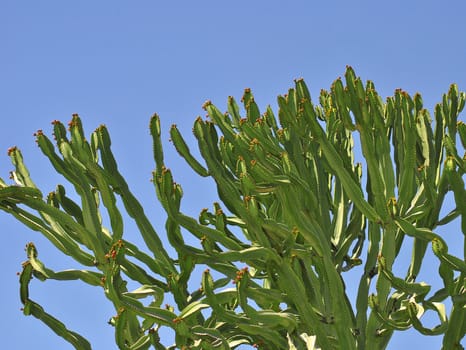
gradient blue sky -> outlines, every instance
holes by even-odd
[[[153,167],[148,122],[154,111],[161,115],[165,141],[171,124],[176,123],[192,143],[191,127],[196,116],[205,114],[200,106],[208,98],[224,111],[228,95],[240,98],[245,87],[251,88],[260,106],[275,105],[277,95],[285,93],[295,78],[304,77],[314,96],[344,72],[346,65],[351,65],[362,78],[373,80],[380,94],[389,97],[397,87],[422,94],[426,105],[430,110],[454,81],[466,90],[466,3],[462,1],[360,1],[164,1],[56,1],[34,1],[2,0],[0,4],[0,153],[0,177],[7,179],[11,166],[5,150],[15,144],[21,149],[35,181],[46,192],[53,190],[57,183],[63,183],[37,149],[32,134],[39,128],[50,134],[52,119],[67,122],[73,113],[80,113],[88,134],[100,124],[106,124],[111,133],[115,152],[122,172],[147,209],[159,232],[163,235],[164,216],[149,181]],[[24,244],[34,241],[45,264],[55,270],[78,267],[71,260],[58,254],[38,233],[29,231],[4,214],[0,213],[2,248],[0,258],[3,274],[0,303],[3,316],[0,320],[1,347],[5,349],[72,349],[69,345],[32,317],[24,317],[20,311],[17,273],[25,259]],[[62,283],[33,281],[30,296],[72,328],[89,338],[96,349],[114,349],[113,330],[106,322],[114,313],[97,288],[84,287],[78,282]],[[167,162],[185,191],[184,209],[195,216],[217,198],[209,182],[202,182],[184,165],[166,141]],[[440,338],[423,338],[412,331],[395,335],[389,350],[402,349],[415,345],[424,349],[440,349]],[[426,268],[426,276],[436,274],[436,266]],[[126,232],[128,239],[138,236],[136,232]]]

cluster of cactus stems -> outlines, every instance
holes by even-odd
[[[109,323],[115,328],[115,342],[120,349],[233,349],[245,343],[260,349],[385,349],[394,332],[414,328],[424,335],[443,335],[443,349],[462,349],[460,343],[466,333],[466,265],[464,257],[450,255],[445,241],[435,230],[457,219],[463,232],[448,233],[466,244],[466,192],[463,179],[466,169],[466,158],[458,153],[466,147],[466,125],[457,118],[464,107],[466,96],[454,84],[436,107],[434,123],[417,93],[413,98],[400,89],[384,102],[369,80],[365,85],[348,66],[344,82],[338,78],[328,91],[322,91],[315,105],[302,78],[285,95],[278,97],[278,121],[270,107],[261,114],[250,90],[246,89],[242,100],[245,116],[232,96],[228,100],[228,112],[224,114],[209,101],[204,104],[208,119],[196,118],[193,129],[203,161],[196,160],[174,124],[169,133],[177,151],[198,175],[214,179],[221,204],[214,202],[212,211],[203,208],[197,220],[180,212],[183,190],[164,163],[159,116],[153,115],[150,124],[156,168],[152,176],[156,194],[167,214],[166,235],[178,256],[170,256],[140,203],[133,195],[112,154],[110,138],[106,126],[101,126],[86,140],[80,118],[74,115],[68,129],[58,121],[53,122],[54,143],[41,131],[36,132],[37,145],[58,172],[72,185],[74,201],[61,185],[46,196],[34,185],[17,147],[8,151],[16,170],[11,173],[12,186],[0,179],[0,208],[33,230],[40,231],[57,249],[80,263],[78,269],[55,272],[40,262],[34,243],[27,244],[27,260],[20,275],[20,293],[24,314],[38,318],[77,349],[92,349],[87,339],[69,329],[30,298],[29,285],[33,276],[39,280],[78,280],[101,289],[116,311]],[[442,287],[433,292],[430,285],[417,280],[428,248],[434,250]],[[392,268],[403,244],[412,244],[412,257],[405,276],[396,276]],[[361,274],[356,300],[350,301],[342,274],[357,266]],[[140,248],[126,239],[123,210],[134,220],[146,245]],[[439,217],[447,192],[453,191],[456,207],[444,217]],[[164,326],[175,330],[175,344],[166,348],[160,335]],[[438,324],[430,329],[423,324],[422,316],[428,309],[438,314]],[[365,165],[355,162],[353,137],[358,137]],[[192,273],[197,265],[208,267],[200,277]],[[190,289],[193,280],[201,281],[201,288]],[[140,287],[128,291],[128,281]],[[108,227],[103,227],[103,214],[109,219]],[[165,305],[169,294],[174,305]],[[444,301],[452,304],[447,314]]]

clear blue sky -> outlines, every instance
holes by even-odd
[[[196,116],[205,114],[200,106],[208,98],[224,111],[228,95],[240,98],[244,88],[251,87],[260,106],[275,105],[277,95],[285,93],[295,78],[304,77],[314,96],[344,72],[346,65],[351,65],[362,78],[373,80],[381,96],[387,96],[400,87],[411,93],[420,92],[430,110],[454,81],[466,91],[466,3],[462,0],[448,1],[258,1],[107,1],[27,1],[5,0],[0,2],[0,176],[6,180],[12,167],[6,154],[7,147],[17,145],[21,149],[35,181],[47,193],[64,181],[57,176],[36,147],[32,134],[39,128],[50,135],[52,119],[68,122],[72,113],[80,113],[88,134],[100,124],[106,124],[111,133],[115,151],[122,171],[145,206],[158,231],[163,235],[164,215],[156,200],[150,178],[153,167],[147,121],[155,111],[161,116],[166,141],[170,124],[176,123],[192,142],[191,127]],[[0,212],[2,284],[0,291],[2,349],[72,349],[33,317],[24,317],[20,311],[17,273],[25,259],[24,244],[34,241],[45,264],[55,270],[78,267],[70,259],[60,256],[38,233],[29,231],[4,214]],[[94,343],[96,349],[114,349],[113,330],[106,322],[114,313],[97,288],[84,287],[79,283],[33,282],[31,288],[31,297]],[[215,191],[206,183],[199,182],[173,152],[170,144],[166,142],[167,161],[185,190],[184,209],[194,215],[215,200]],[[389,350],[402,349],[415,345],[424,349],[440,349],[440,338],[423,338],[412,331],[395,336]],[[134,232],[125,232],[130,239],[138,235]]]

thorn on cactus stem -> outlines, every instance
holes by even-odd
[[[9,148],[8,148],[7,152],[8,156],[9,156],[18,149],[16,148],[18,147],[14,146]]]
[[[211,100],[207,100],[207,102],[206,100],[202,106],[203,109],[206,110],[208,106],[212,105],[212,104]]]

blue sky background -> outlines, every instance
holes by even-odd
[[[120,1],[30,1],[2,0],[0,4],[0,177],[6,180],[12,167],[6,154],[7,148],[16,144],[21,150],[35,182],[47,193],[64,181],[56,175],[36,146],[32,135],[38,128],[51,135],[51,120],[58,119],[67,122],[73,113],[80,113],[88,135],[100,124],[106,124],[112,136],[113,148],[122,172],[146,208],[158,231],[162,236],[165,217],[149,180],[154,167],[148,124],[150,117],[155,111],[161,116],[168,164],[185,193],[183,209],[196,217],[203,207],[210,207],[217,195],[210,182],[202,181],[182,163],[168,142],[168,129],[175,122],[194,145],[191,129],[195,117],[205,114],[200,105],[209,98],[222,110],[226,110],[226,99],[231,94],[239,100],[245,87],[251,88],[262,110],[270,103],[275,110],[276,95],[285,93],[295,78],[304,77],[314,97],[345,71],[345,65],[351,65],[364,80],[373,80],[380,94],[385,97],[393,94],[394,89],[402,88],[412,94],[419,91],[430,111],[454,81],[462,91],[466,90],[466,3],[462,1],[274,1]],[[55,270],[78,267],[73,261],[61,255],[37,233],[29,231],[4,213],[0,213],[2,285],[0,292],[0,331],[3,349],[72,349],[69,345],[34,318],[21,315],[17,274],[25,258],[24,245],[30,241],[35,242],[41,258],[47,266]],[[113,330],[106,322],[114,313],[98,288],[87,287],[78,282],[58,283],[33,281],[30,296],[73,329],[87,337],[97,349],[114,349]],[[415,345],[427,349],[440,349],[440,337],[427,338],[410,331],[396,335],[388,349],[400,349]],[[425,269],[426,280],[436,275],[436,264]],[[139,235],[129,227],[125,234],[131,240]],[[451,251],[459,255],[461,250],[450,243]]]

